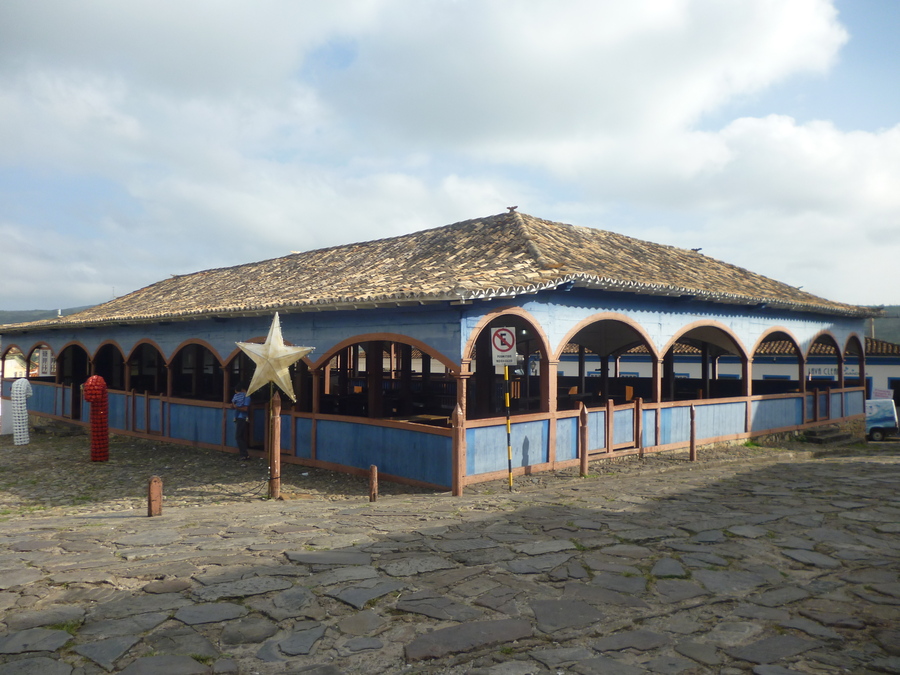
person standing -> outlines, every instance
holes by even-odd
[[[235,389],[235,393],[232,399],[232,406],[235,411],[235,435],[241,461],[248,461],[250,458],[248,448],[248,437],[249,409],[251,402],[250,396],[246,394],[247,387],[243,384],[239,384]]]

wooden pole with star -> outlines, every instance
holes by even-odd
[[[274,317],[265,342],[261,344],[241,342],[235,344],[253,361],[256,367],[247,392],[248,396],[266,384],[274,384],[292,400],[296,402],[295,396],[289,373],[290,366],[314,350],[310,347],[296,347],[286,345],[283,340],[279,316],[277,312]],[[280,496],[280,457],[281,401],[279,393],[275,391],[270,397],[267,440],[267,457],[269,461],[269,498],[276,499]]]

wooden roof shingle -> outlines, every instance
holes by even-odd
[[[234,315],[449,301],[460,301],[525,294],[566,285],[619,292],[671,296],[686,296],[705,301],[744,305],[760,305],[806,312],[859,317],[877,315],[879,311],[820,298],[783,283],[695,252],[637,239],[607,231],[552,222],[513,211],[395,237],[314,250],[263,261],[203,271],[169,278],[73,315],[48,320],[0,327],[0,333],[14,333],[44,327],[73,327]]]

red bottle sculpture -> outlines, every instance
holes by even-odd
[[[90,409],[91,441],[91,461],[108,461],[109,455],[108,408],[108,396],[107,385],[101,376],[95,375],[88,378],[83,388],[84,397],[91,405]]]

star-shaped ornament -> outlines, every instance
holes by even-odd
[[[313,351],[313,347],[298,347],[284,345],[278,312],[276,313],[269,330],[268,336],[263,344],[240,342],[235,343],[257,365],[247,392],[248,396],[267,383],[274,382],[292,401],[296,401],[289,373],[289,366]]]

